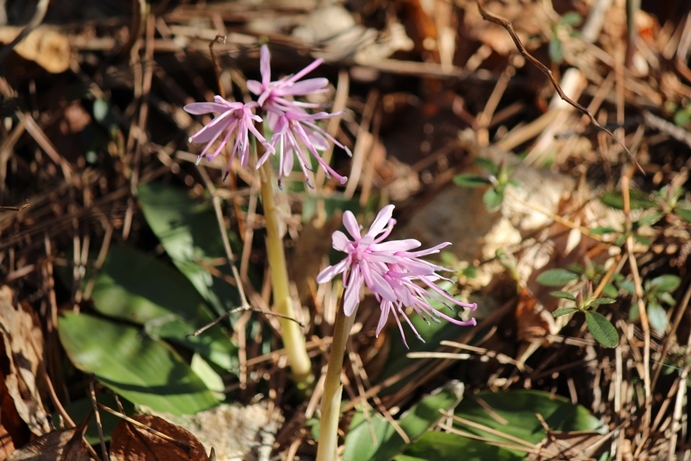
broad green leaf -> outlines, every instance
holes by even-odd
[[[650,325],[656,333],[662,335],[666,331],[668,324],[667,314],[664,308],[660,304],[651,302],[646,306],[646,310],[649,318]]]
[[[387,461],[403,451],[406,446],[405,442],[384,417],[377,415],[370,418],[378,441],[373,444],[369,425],[361,411],[357,413],[351,424],[351,428],[346,438],[343,461],[358,461],[362,460],[375,461]],[[424,398],[409,410],[398,420],[398,424],[411,440],[415,440],[420,437],[442,417],[441,411],[450,409],[460,400],[454,389],[448,388]]]
[[[526,458],[506,449],[488,444],[481,441],[450,433],[438,432],[426,432],[419,440],[414,443],[401,455],[394,458],[395,461],[462,461],[519,461]]]
[[[205,300],[213,307],[217,314],[221,315],[239,304],[239,297],[237,289],[222,278],[213,276],[209,270],[210,265],[223,276],[230,278],[232,273],[228,263],[216,263],[227,259],[216,216],[211,203],[194,200],[188,196],[185,190],[161,183],[148,183],[139,185],[138,198],[147,222],[169,256],[177,267],[192,283]],[[229,234],[231,245],[236,241],[235,236]],[[238,250],[236,243],[234,250]]]
[[[107,259],[96,277],[92,293],[95,309],[103,315],[143,325],[145,330],[150,336],[168,339],[193,350],[225,370],[233,369],[236,365],[237,347],[230,341],[229,336],[220,325],[211,328],[203,334],[196,337],[188,335],[211,322],[214,317],[193,285],[178,271],[154,257],[128,246],[115,246],[110,249]]]
[[[613,348],[617,346],[619,341],[619,336],[615,328],[608,319],[598,312],[588,311],[586,314],[586,321],[589,331],[598,342],[604,346],[609,348]]]
[[[550,269],[543,272],[537,277],[537,282],[543,285],[548,286],[562,286],[572,281],[577,279],[579,275],[570,271],[563,269]]]
[[[590,306],[597,306],[607,304],[611,304],[616,302],[616,299],[609,298],[603,297],[604,298],[600,298],[592,300],[587,304]]]
[[[679,286],[682,279],[678,276],[670,274],[666,274],[653,278],[650,283],[650,284],[657,287],[659,291],[666,292],[672,292],[676,290]]]
[[[491,188],[486,191],[483,195],[483,202],[489,212],[495,212],[500,208],[504,198],[504,194],[495,188]]]
[[[569,292],[563,291],[553,291],[549,294],[555,297],[565,299],[572,300],[576,300],[576,296]]]
[[[76,367],[85,372],[94,374],[99,381],[112,390],[135,404],[149,407],[156,411],[177,414],[192,414],[214,406],[219,402],[201,380],[177,354],[162,341],[158,341],[148,337],[136,328],[86,314],[75,314],[69,311],[60,317],[58,325],[59,338],[70,359]]]
[[[79,423],[90,417],[87,427],[85,437],[88,443],[92,445],[97,445],[100,441],[96,418],[92,415],[93,405],[90,397],[86,397],[63,404],[65,410],[72,420]],[[121,420],[123,419],[99,408],[100,422],[102,426],[104,439],[108,442],[114,429]],[[97,392],[96,397],[97,402],[116,411],[120,411],[114,395],[110,392]],[[130,416],[135,413],[135,409],[132,403],[122,398],[118,398],[126,415]],[[61,427],[62,422],[60,413],[56,411],[50,416],[52,417],[53,427]]]
[[[486,186],[491,184],[491,181],[485,177],[479,175],[469,174],[461,174],[454,176],[453,181],[456,185],[463,187],[469,187],[473,188]]]
[[[495,175],[497,175],[499,171],[499,166],[490,160],[479,157],[474,157],[473,161],[476,165]]]
[[[464,398],[454,412],[455,416],[489,428],[485,430],[459,422],[455,420],[454,425],[462,430],[493,441],[508,442],[503,435],[515,437],[528,443],[535,444],[543,440],[546,436],[545,430],[536,416],[537,412],[544,418],[548,427],[554,431],[596,431],[602,429],[601,421],[583,407],[572,403],[566,398],[546,392],[534,390],[513,390],[504,392],[482,391]],[[519,450],[510,450],[514,454],[525,454]]]
[[[573,307],[567,307],[563,308],[560,308],[554,311],[552,314],[553,317],[556,318],[571,314],[578,312],[578,309]]]

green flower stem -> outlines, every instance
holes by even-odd
[[[344,315],[342,301],[335,318],[334,332],[324,385],[324,392],[322,397],[321,412],[317,457],[317,461],[332,461],[337,459],[338,436],[337,436],[340,413],[342,389],[341,376],[346,348],[346,344],[355,319],[355,311],[348,317]]]
[[[306,350],[305,339],[297,322],[292,320],[296,318],[289,282],[282,235],[280,231],[280,225],[278,212],[274,198],[272,184],[273,180],[270,165],[268,161],[261,166],[261,193],[267,233],[266,240],[266,245],[268,260],[271,271],[273,298],[275,312],[288,318],[278,317],[283,341],[288,357],[293,379],[298,385],[306,388],[310,386],[314,380],[311,368],[311,362]]]

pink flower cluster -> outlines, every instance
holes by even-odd
[[[429,322],[429,318],[438,322],[438,317],[460,326],[473,326],[477,324],[474,317],[467,321],[457,320],[439,311],[430,304],[430,300],[435,300],[449,307],[453,305],[475,310],[478,305],[460,302],[435,284],[441,280],[449,280],[436,273],[451,270],[419,259],[437,252],[451,243],[446,242],[425,250],[412,251],[422,244],[415,239],[384,241],[390,234],[396,222],[392,217],[394,206],[389,204],[381,210],[365,235],[361,235],[360,227],[351,211],[344,211],[343,223],[352,240],[341,231],[334,232],[332,239],[333,248],[347,254],[346,258],[340,262],[323,270],[317,277],[317,283],[328,282],[339,274],[343,274],[344,293],[344,312],[346,316],[352,315],[360,301],[360,292],[363,284],[373,293],[380,304],[381,315],[376,332],[377,336],[382,331],[390,315],[393,315],[401,333],[403,341],[407,344],[400,319],[403,318],[421,341],[422,339],[405,312],[405,308],[411,308]]]
[[[198,158],[197,163],[203,158],[213,160],[233,136],[235,140],[226,171],[227,176],[234,156],[238,157],[242,166],[247,168],[249,157],[249,136],[250,132],[264,147],[265,153],[256,164],[257,169],[272,155],[279,154],[279,187],[283,177],[290,174],[296,157],[308,183],[312,187],[308,172],[312,170],[309,157],[305,149],[312,155],[329,176],[333,176],[343,185],[348,178],[340,175],[323,160],[320,153],[328,149],[330,142],[340,147],[350,154],[349,150],[315,123],[336,116],[341,113],[309,112],[320,109],[320,104],[299,101],[294,98],[325,92],[329,81],[323,77],[298,81],[321,64],[322,60],[318,59],[296,74],[271,82],[270,54],[266,44],[260,50],[260,71],[263,81],[248,80],[247,85],[249,90],[258,97],[257,101],[248,103],[230,102],[216,95],[213,103],[202,102],[185,105],[184,110],[192,114],[219,113],[211,122],[190,138],[191,143],[208,143]],[[265,121],[273,134],[268,142],[255,126],[255,122]],[[209,148],[225,132],[220,144],[212,154],[208,154]],[[263,110],[264,120],[254,112]]]

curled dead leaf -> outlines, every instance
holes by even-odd
[[[8,393],[12,400],[19,415],[28,426],[32,433],[39,436],[49,433],[51,428],[48,422],[48,417],[41,398],[38,386],[37,375],[40,365],[43,360],[43,337],[40,329],[33,319],[31,314],[19,306],[16,310],[12,303],[12,292],[9,287],[4,286],[0,288],[0,329],[3,333],[0,345],[0,354],[7,356],[8,369],[0,369],[0,376],[4,381]]]
[[[71,49],[69,41],[67,37],[56,30],[47,26],[39,26],[28,34],[23,40],[14,47],[13,51],[23,59],[34,62],[49,72],[54,73],[64,72],[70,67]],[[21,32],[22,28],[16,27],[5,26],[0,28],[0,44],[8,44],[14,40]]]

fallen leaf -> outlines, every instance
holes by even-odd
[[[8,370],[0,369],[0,374],[4,381],[8,393],[12,400],[21,419],[26,423],[33,434],[40,436],[50,432],[51,428],[48,422],[48,416],[43,405],[37,382],[37,374],[43,355],[43,339],[41,331],[31,314],[20,307],[15,309],[12,303],[12,292],[9,287],[3,285],[0,289],[0,328],[3,332],[0,347],[0,355],[7,357],[9,365]]]
[[[56,430],[39,438],[8,456],[6,461],[19,461],[23,460],[40,461],[89,461],[90,459],[88,450],[82,437],[87,425],[83,423],[80,427],[64,430]]]
[[[53,73],[60,73],[65,71],[70,68],[71,53],[71,49],[68,38],[56,30],[47,26],[39,26],[31,32],[20,42],[13,48],[13,52],[25,60],[34,62],[47,71]],[[15,27],[5,26],[0,28],[0,44],[9,44],[22,31],[23,27]]]
[[[136,415],[133,419],[146,427],[138,426],[133,423],[123,420],[116,427],[112,435],[111,444],[111,461],[210,461],[202,444],[192,433],[181,427],[170,423],[162,418],[151,415]],[[152,432],[144,427],[152,428]]]

